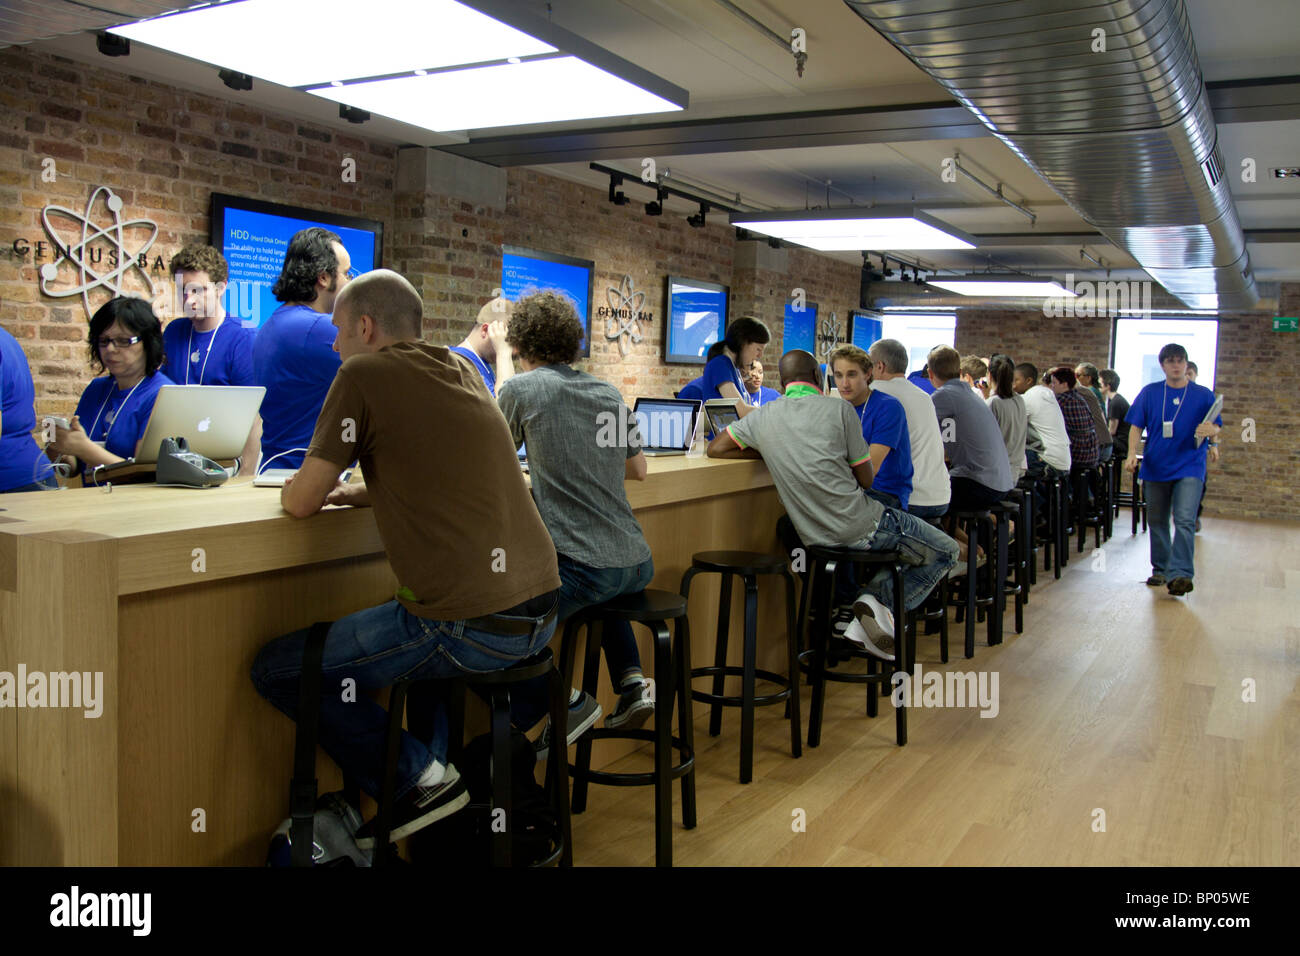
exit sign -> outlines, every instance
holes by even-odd
[[[1278,332],[1300,332],[1300,318],[1289,317],[1277,317],[1273,319],[1273,331]]]

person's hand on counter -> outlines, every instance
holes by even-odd
[[[350,484],[339,482],[326,497],[324,504],[342,506],[367,507],[371,504],[365,484],[361,482]]]
[[[732,437],[726,429],[715,434],[707,449],[707,456],[711,458],[762,459],[760,454],[755,448],[742,448]]]
[[[322,458],[308,455],[295,475],[288,477],[281,491],[281,503],[284,510],[295,517],[303,518],[316,514],[326,504],[329,497],[337,491],[341,467]]]

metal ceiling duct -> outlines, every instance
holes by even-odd
[[[95,30],[157,16],[166,12],[198,5],[206,0],[117,0],[102,3],[67,0],[0,0],[0,48],[63,35]]]
[[[1183,0],[844,0],[850,8],[951,93],[1045,180],[1075,211],[1133,257],[1162,287],[1193,308],[1249,309],[1259,300],[1241,226],[1225,180],[1217,136]]]

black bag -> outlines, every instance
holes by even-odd
[[[438,866],[486,867],[491,865],[493,837],[507,827],[511,841],[511,861],[513,866],[530,866],[548,857],[559,844],[559,824],[545,791],[535,780],[536,759],[533,746],[524,734],[512,727],[510,740],[512,820],[506,822],[503,809],[493,808],[491,795],[492,743],[490,734],[480,735],[467,744],[457,766],[466,781],[471,803],[462,810],[426,827],[411,837],[411,856],[414,863]]]

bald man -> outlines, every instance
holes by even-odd
[[[349,701],[336,690],[348,678],[361,690],[383,689],[399,679],[448,678],[463,671],[495,671],[541,650],[554,634],[560,582],[554,545],[520,475],[509,425],[469,364],[446,348],[420,343],[422,302],[409,281],[389,270],[375,270],[347,284],[334,304],[335,347],[343,361],[325,400],[300,472],[282,488],[282,507],[295,518],[308,518],[327,505],[370,506],[398,585],[395,599],[334,621],[324,646],[323,687],[319,723],[320,746],[373,797],[378,797],[388,716],[365,692]],[[439,706],[430,743],[403,732],[391,840],[400,839],[469,803],[465,782],[447,760],[447,720]],[[307,629],[266,644],[251,668],[257,691],[284,713],[295,717]],[[359,458],[366,483],[338,485],[340,470]],[[370,823],[356,834],[361,850],[375,845]]]
[[[857,414],[849,402],[823,395],[820,368],[811,353],[799,349],[783,355],[778,369],[784,397],[756,409],[718,434],[708,446],[709,457],[764,459],[794,528],[804,543],[876,551],[900,550],[909,564],[903,575],[903,607],[908,611],[920,605],[938,582],[955,564],[960,550],[956,542],[924,521],[884,505],[863,493],[874,481],[870,455]],[[845,635],[882,660],[894,660],[893,582],[888,575],[879,575],[859,594]]]
[[[502,297],[492,299],[481,308],[477,318],[464,340],[449,350],[463,357],[473,365],[491,394],[497,395],[501,386],[515,374],[511,350],[505,342],[513,304]]]

